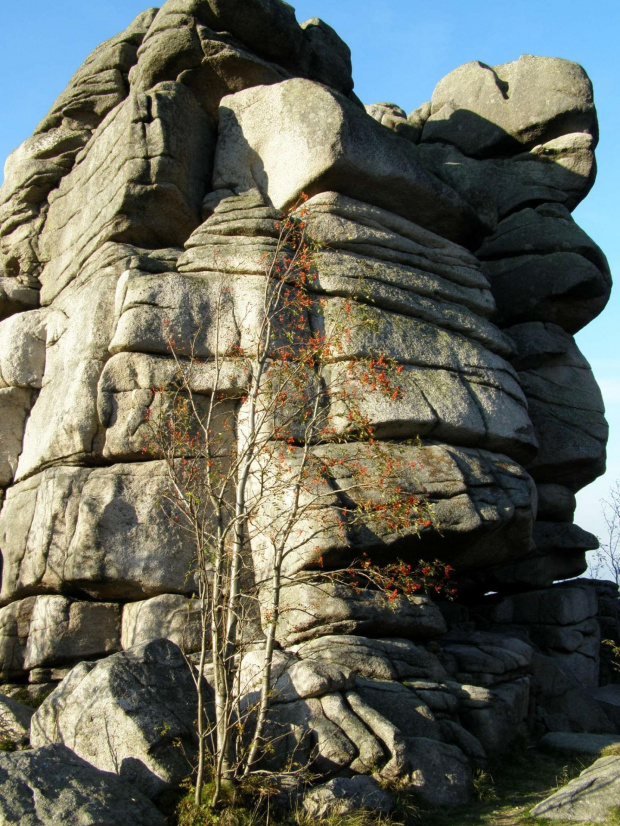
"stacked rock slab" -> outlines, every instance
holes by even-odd
[[[611,287],[609,267],[600,249],[576,224],[569,213],[589,191],[595,176],[594,150],[598,135],[591,83],[581,67],[567,61],[524,55],[514,63],[491,67],[475,62],[461,66],[437,84],[421,139],[421,147],[436,173],[459,188],[454,175],[467,175],[469,189],[461,190],[474,204],[483,191],[491,232],[476,251],[496,301],[495,321],[515,342],[513,365],[517,370],[539,446],[537,457],[526,466],[537,485],[539,506],[532,553],[522,562],[490,572],[488,583],[547,586],[555,580],[578,575],[585,570],[585,552],[596,547],[596,539],[572,525],[575,492],[604,472],[607,430],[602,399],[588,364],[571,337],[603,310]]]
[[[199,643],[199,618],[192,603],[192,543],[165,511],[168,472],[144,422],[168,403],[176,369],[169,345],[171,332],[202,360],[191,381],[199,410],[213,394],[213,358],[227,357],[218,384],[224,452],[234,452],[251,364],[228,354],[250,349],[258,334],[265,261],[277,249],[278,224],[305,193],[304,220],[316,245],[314,293],[326,323],[347,305],[352,331],[335,349],[326,371],[356,399],[383,449],[403,469],[399,487],[407,494],[430,496],[438,529],[408,536],[342,536],[336,507],[321,509],[321,548],[311,541],[285,556],[286,587],[278,640],[282,648],[271,725],[285,736],[289,755],[311,745],[318,772],[398,776],[433,802],[462,802],[471,787],[471,768],[505,747],[527,721],[534,651],[517,630],[449,636],[438,606],[427,597],[399,598],[388,605],[382,594],[335,584],[314,588],[317,553],[334,566],[370,551],[378,562],[397,552],[409,562],[438,557],[453,566],[472,591],[539,588],[581,573],[594,538],[573,524],[574,492],[603,472],[606,429],[599,389],[572,335],[603,309],[610,290],[606,258],[569,215],[593,184],[597,129],[590,82],[581,68],[567,61],[527,56],[499,68],[467,63],[439,83],[432,100],[408,116],[392,103],[364,108],[354,94],[349,50],[330,27],[316,17],[299,26],[291,7],[279,0],[169,0],[92,53],[31,138],[10,156],[0,197],[0,547],[0,681],[55,684],[77,661],[107,658],[110,667],[160,636],[192,652]],[[98,675],[91,663],[68,677],[37,718],[37,745],[62,741],[105,772],[110,759],[80,752],[59,723],[59,708],[70,722],[72,692]],[[354,363],[381,351],[398,367],[402,394],[393,401],[365,394]],[[273,550],[260,527],[272,517],[258,512],[250,552],[257,578],[270,569]],[[362,444],[350,440],[315,450],[357,457]],[[548,646],[567,656],[565,635],[557,634]],[[349,480],[334,473],[329,490],[345,490]],[[317,330],[317,314],[309,310],[303,335]],[[93,744],[86,720],[80,742]],[[329,399],[337,422],[339,400]]]

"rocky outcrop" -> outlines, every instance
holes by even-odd
[[[287,465],[263,469],[260,485],[276,473],[278,483],[249,522],[245,561],[259,601],[251,617],[256,641],[272,620],[267,583],[275,552],[270,526],[291,508],[294,472],[306,450],[321,471],[313,486],[321,505],[310,509],[286,544],[270,726],[285,745],[271,758],[278,772],[296,755],[316,769],[324,784],[304,799],[310,813],[362,803],[389,806],[367,776],[401,782],[432,803],[462,803],[471,790],[472,772],[528,728],[607,731],[616,725],[591,694],[599,683],[601,610],[607,635],[618,640],[616,595],[582,583],[557,586],[553,582],[580,575],[596,539],[573,523],[576,492],[604,471],[607,430],[600,391],[572,336],[604,309],[612,283],[606,257],[570,216],[593,184],[598,133],[591,84],[583,69],[570,61],[526,55],[502,66],[466,63],[440,81],[430,101],[408,115],[393,102],[363,106],[354,93],[350,52],[337,33],[317,17],[299,25],[292,8],[279,0],[168,0],[92,53],[32,136],[8,158],[0,200],[0,679],[8,690],[54,691],[33,718],[31,757],[13,759],[11,795],[24,801],[43,771],[79,790],[97,782],[107,795],[108,775],[83,776],[60,742],[99,769],[136,782],[151,796],[183,779],[188,768],[169,740],[178,736],[193,749],[192,675],[186,662],[202,643],[190,536],[171,516],[169,461],[187,462],[192,448],[163,451],[149,424],[168,415],[178,396],[178,358],[197,357],[187,381],[198,416],[217,398],[218,468],[230,468],[247,432],[247,393],[264,316],[265,266],[274,256],[285,217],[302,222],[313,247],[307,301],[288,343],[298,350],[345,314],[349,323],[321,364],[332,443],[311,444],[298,420],[287,445]],[[455,569],[460,605],[447,605],[427,594],[392,595],[321,577],[321,569],[344,570],[365,553],[379,564],[437,559]],[[368,515],[375,492],[351,488],[351,466],[375,479],[388,464],[397,496],[428,502],[434,519],[400,530],[365,519],[343,530],[342,503]],[[381,354],[398,377],[398,393],[369,394],[361,364]],[[260,690],[255,650],[244,661],[247,706]],[[347,399],[374,436],[368,445],[347,419]],[[42,824],[66,816],[55,809],[27,815]],[[273,409],[274,430],[291,412],[284,402]],[[318,375],[308,368],[304,380],[310,387]]]

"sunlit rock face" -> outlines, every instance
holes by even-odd
[[[163,401],[152,393],[175,375],[168,338],[192,342],[204,373],[194,377],[197,405],[206,404],[212,389],[208,362],[236,348],[248,351],[258,332],[265,258],[274,252],[282,214],[307,194],[304,219],[317,248],[312,261],[325,321],[350,305],[352,331],[332,353],[331,375],[348,386],[386,453],[402,466],[402,490],[431,498],[437,525],[418,536],[347,535],[338,530],[338,510],[321,510],[321,540],[299,543],[284,564],[289,580],[278,638],[287,652],[283,667],[306,662],[316,680],[302,680],[281,718],[317,731],[325,766],[364,772],[379,764],[385,776],[406,775],[428,799],[458,802],[467,796],[471,764],[519,729],[527,711],[527,670],[532,650],[496,640],[493,680],[474,682],[485,669],[472,653],[493,646],[488,638],[446,643],[443,658],[415,646],[445,633],[443,615],[427,596],[387,604],[380,595],[336,585],[312,588],[318,553],[340,565],[367,551],[376,559],[441,559],[455,567],[467,593],[544,587],[585,571],[585,554],[597,541],[572,522],[576,492],[603,472],[607,431],[600,391],[572,336],[604,308],[612,282],[604,254],[570,217],[594,181],[597,125],[590,81],[581,67],[564,60],[527,56],[499,67],[468,63],[441,80],[431,99],[408,116],[393,103],[363,107],[354,93],[349,49],[331,28],[316,18],[299,25],[290,6],[278,1],[168,0],[160,10],[151,9],[88,58],[36,131],[7,161],[0,202],[0,544],[1,553],[0,674],[5,681],[56,679],[67,666],[162,636],[196,646],[196,617],[187,633],[181,625],[191,594],[192,544],[159,507],[167,485],[165,466],[144,425],[146,414]],[[379,351],[397,364],[402,392],[395,400],[364,394],[352,364]],[[229,361],[220,390],[230,390],[220,423],[233,451],[246,366]],[[316,655],[323,637],[345,676],[322,679]],[[258,530],[250,551],[257,574],[269,570],[271,549]],[[429,761],[423,742],[437,742],[435,762]],[[354,456],[363,446],[351,439],[341,449]],[[403,637],[401,653],[380,638]],[[308,312],[307,330],[314,331],[318,319]]]

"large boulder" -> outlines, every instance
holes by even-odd
[[[431,114],[424,127],[423,140],[450,142],[471,157],[489,157],[533,146],[558,135],[579,132],[597,135],[597,125],[591,82],[581,65],[562,59],[522,55],[518,61],[491,67],[476,60],[458,67],[441,80],[435,89],[431,101]]]
[[[199,211],[211,175],[215,137],[213,124],[188,89],[180,83],[166,82],[145,93],[133,93],[104,120],[70,172],[49,197],[49,210],[39,239],[42,259],[47,262],[41,273],[43,303],[49,302],[78,275],[83,264],[108,241],[123,241],[153,248],[180,245],[200,222]],[[158,186],[151,183],[153,178],[158,179]]]
[[[558,820],[589,824],[605,823],[611,810],[620,805],[620,756],[602,757],[572,781],[530,810],[533,817],[548,820]]]
[[[179,648],[168,640],[156,640],[93,663],[82,663],[74,668],[55,691],[46,699],[33,718],[31,726],[31,744],[36,748],[59,742],[100,770],[117,774],[151,798],[167,788],[176,786],[190,774],[187,756],[195,751],[195,725],[196,709],[195,686],[189,667]]]
[[[215,402],[216,472],[232,469],[254,420],[249,389],[268,311],[269,274],[289,266],[292,248],[280,242],[289,219],[306,240],[301,248],[302,310],[291,309],[288,279],[271,320],[270,361],[258,394],[258,416],[276,462],[253,463],[245,499],[252,511],[244,559],[254,605],[244,638],[258,639],[273,620],[270,586],[278,533],[286,536],[268,733],[279,745],[261,756],[261,768],[310,767],[322,776],[315,808],[352,806],[370,776],[404,785],[432,804],[463,804],[472,790],[472,767],[483,766],[532,721],[548,729],[608,731],[615,716],[585,692],[598,681],[598,622],[579,585],[557,594],[514,595],[582,572],[595,538],[572,523],[577,490],[603,471],[607,430],[599,391],[571,336],[602,309],[610,293],[609,269],[602,253],[569,216],[594,182],[597,130],[590,81],[574,62],[528,56],[498,67],[473,62],[456,70],[409,116],[393,103],[364,107],[353,92],[350,51],[332,28],[316,17],[300,25],[291,6],[280,0],[168,0],[91,54],[31,137],[9,159],[0,198],[0,677],[39,697],[65,678],[33,717],[34,745],[64,744],[97,767],[132,781],[152,796],[184,779],[195,744],[194,685],[189,665],[208,632],[193,597],[196,544],[176,519],[166,455],[178,469],[200,456],[199,422],[167,453],[156,430],[189,395],[200,420]],[[407,595],[362,586],[352,577],[361,559],[376,567],[442,559],[445,591],[467,599],[498,589],[491,632],[481,633],[463,606],[439,607],[418,581]],[[276,394],[292,361],[298,389],[320,396],[326,427],[315,442],[294,394]],[[262,653],[258,645],[241,657],[240,708],[251,709],[261,692]],[[306,461],[317,473],[298,499],[295,476]],[[297,500],[302,517],[282,533]],[[319,363],[305,355],[325,339]],[[22,719],[11,742],[25,743]]]
[[[220,134],[215,159],[214,188],[245,190],[257,185],[277,208],[296,205],[303,193],[314,195],[322,191],[334,190],[395,212],[450,239],[470,244],[480,230],[480,224],[471,210],[456,192],[428,173],[418,159],[414,147],[383,128],[354,104],[321,85],[302,79],[293,79],[271,86],[254,88],[223,98],[220,109]],[[309,108],[314,112],[310,120],[299,115]],[[270,128],[271,123],[280,124],[277,130]]]
[[[62,823],[74,822],[88,826],[164,826],[166,819],[152,803],[137,789],[114,774],[100,771],[62,745],[49,745],[35,750],[0,756],[0,819],[3,824],[18,824],[22,826],[57,826]]]

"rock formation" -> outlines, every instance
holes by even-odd
[[[392,103],[363,106],[353,91],[350,52],[334,30],[316,17],[300,25],[282,0],[166,0],[92,53],[29,139],[8,158],[0,200],[0,547],[1,555],[0,677],[9,693],[21,684],[53,686],[72,671],[33,719],[33,742],[45,760],[68,764],[59,742],[99,769],[114,772],[113,760],[91,748],[94,722],[71,723],[71,700],[106,685],[111,720],[120,718],[115,670],[143,668],[144,646],[161,637],[195,650],[188,573],[193,549],[158,506],[167,484],[164,462],[147,438],[144,417],[174,369],[168,346],[169,326],[205,360],[251,340],[264,254],[274,251],[274,223],[306,193],[308,231],[319,247],[313,259],[327,316],[347,301],[372,324],[359,325],[334,358],[333,371],[362,354],[382,351],[401,366],[402,396],[390,406],[369,398],[364,408],[386,450],[419,468],[402,476],[404,490],[430,493],[438,528],[400,541],[399,551],[410,560],[437,556],[457,569],[459,603],[441,608],[426,597],[402,599],[396,609],[372,593],[333,586],[317,601],[308,584],[314,554],[296,558],[281,624],[274,725],[290,727],[289,749],[308,746],[318,772],[405,779],[429,801],[457,803],[468,798],[472,768],[499,751],[532,720],[532,696],[539,727],[613,731],[603,711],[583,692],[599,683],[599,589],[587,582],[554,586],[554,582],[581,575],[596,539],[573,523],[576,492],[604,471],[607,430],[600,391],[572,336],[604,309],[612,282],[604,254],[570,216],[594,183],[597,123],[590,81],[582,68],[569,61],[525,55],[505,65],[465,64],[440,81],[431,99],[409,115]],[[325,554],[352,558],[369,546],[378,557],[389,554],[390,536],[359,545],[331,536]],[[213,339],[218,291],[224,283],[231,298],[223,326],[226,343]],[[148,772],[116,770],[152,796],[159,787]],[[255,569],[265,566],[269,548],[251,547]],[[20,757],[20,784],[40,769]],[[314,740],[293,744],[300,730],[312,731]],[[486,617],[478,629],[467,612]],[[178,656],[157,650],[161,663]]]

